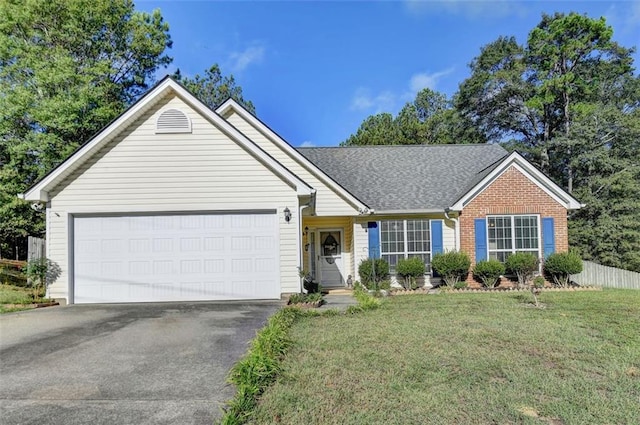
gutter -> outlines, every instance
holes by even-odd
[[[370,210],[370,214],[382,215],[403,214],[421,214],[438,213],[442,213],[443,209],[417,209],[415,210],[388,210],[378,211]]]

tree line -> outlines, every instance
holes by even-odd
[[[570,243],[583,257],[607,265],[640,271],[640,80],[633,69],[633,48],[625,48],[612,40],[613,31],[604,18],[594,19],[576,13],[544,15],[523,45],[507,35],[483,47],[470,64],[471,75],[451,98],[428,88],[423,90],[395,116],[387,112],[366,118],[358,130],[340,145],[463,143],[497,143],[520,152],[587,206],[571,214],[569,222]],[[7,0],[0,2],[0,208],[0,257],[23,257],[26,237],[44,235],[44,216],[15,195],[25,191],[134,102],[154,82],[156,73],[173,62],[167,51],[173,46],[168,25],[158,10],[151,13],[136,11],[132,0]],[[202,73],[190,78],[177,71],[173,76],[212,108],[231,96],[254,113],[254,105],[246,99],[232,75],[225,76],[216,63]]]
[[[15,195],[24,192],[93,135],[119,115],[151,86],[157,71],[167,67],[173,61],[167,52],[172,45],[169,27],[158,10],[148,13],[136,11],[132,0],[2,0],[0,7],[0,258],[25,258],[26,236],[44,236],[44,212],[34,210]],[[232,96],[254,113],[253,103],[244,100],[241,89],[232,76],[224,76],[216,63],[202,73],[192,77],[182,76],[179,70],[173,76],[212,108]]]
[[[613,30],[603,18],[595,19],[576,13],[564,14],[542,15],[540,23],[529,32],[526,43],[520,45],[514,37],[503,36],[483,47],[470,64],[471,76],[460,83],[458,91],[451,98],[430,89],[424,89],[394,117],[387,113],[370,116],[342,145],[457,143],[499,143],[509,150],[517,150],[586,206],[569,214],[569,244],[585,259],[611,266],[640,272],[640,78],[634,73],[633,48],[626,48],[613,41]]]

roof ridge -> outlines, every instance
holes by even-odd
[[[468,143],[470,144],[461,143],[459,144],[408,144],[400,145],[396,144],[384,145],[369,145],[347,146],[316,146],[294,147],[297,149],[309,149],[307,150],[316,149],[367,149],[374,148],[378,149],[389,148],[411,148],[442,147],[464,147],[487,146],[498,146],[504,149],[500,144],[492,143]]]

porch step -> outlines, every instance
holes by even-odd
[[[353,291],[352,289],[342,288],[337,288],[335,289],[327,289],[327,294],[334,295],[350,295],[354,292]]]

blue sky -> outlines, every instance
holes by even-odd
[[[233,74],[247,99],[252,101],[260,118],[294,146],[335,146],[352,134],[367,116],[380,112],[395,113],[421,89],[427,87],[452,95],[469,73],[468,64],[479,52],[481,47],[493,41],[500,35],[514,35],[520,43],[525,42],[529,31],[539,22],[542,13],[575,11],[593,17],[604,16],[614,30],[614,39],[626,47],[640,46],[640,0],[611,2],[581,1],[548,2],[544,1],[357,1],[340,2],[318,1],[186,1],[136,0],[136,9],[150,11],[159,7],[169,26],[174,46],[169,51],[175,62],[159,76],[179,68],[184,75],[200,74],[217,62],[225,75]],[[640,67],[640,52],[634,55],[636,68]]]

